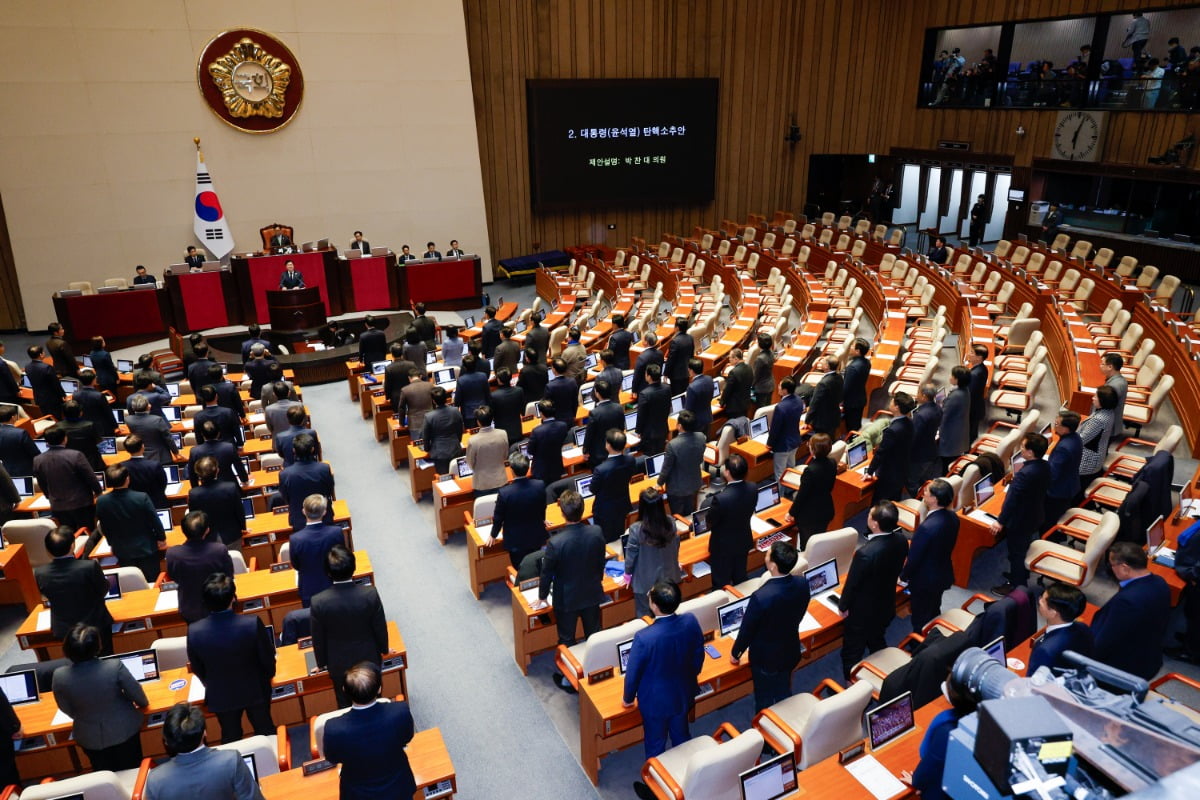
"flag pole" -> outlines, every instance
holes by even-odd
[[[203,163],[204,161],[204,157],[202,152],[200,148],[200,137],[194,137],[193,139],[198,155],[200,162]]]

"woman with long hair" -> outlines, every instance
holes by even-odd
[[[657,581],[666,580],[679,583],[683,576],[678,562],[679,540],[674,521],[668,512],[665,495],[653,487],[647,487],[639,497],[638,520],[628,528],[625,550],[625,582],[633,587],[636,615],[640,617],[652,615],[649,605],[647,594]]]

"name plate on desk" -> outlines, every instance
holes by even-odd
[[[405,660],[403,655],[397,655],[383,660],[381,666],[381,672],[385,672],[397,669],[401,669],[405,667]]]
[[[282,465],[273,465],[265,467],[264,472],[269,473],[279,472],[282,471],[283,467]]]
[[[424,788],[423,793],[425,800],[433,800],[436,798],[444,797],[453,793],[453,783],[449,780],[443,780]]]
[[[306,777],[333,769],[335,765],[326,759],[317,759],[302,763],[302,775]]]
[[[523,592],[540,586],[540,577],[534,577],[521,582],[518,585],[518,589]]]
[[[272,700],[276,700],[297,695],[297,688],[295,683],[289,683],[277,687],[273,687],[271,691],[271,696]]]
[[[271,573],[275,573],[292,570],[292,565],[287,562],[277,562],[270,565],[269,569]]]
[[[269,538],[266,534],[261,536],[247,537],[245,541],[246,546],[251,547],[265,545],[269,543]]]
[[[595,684],[610,679],[614,677],[614,667],[611,666],[589,673],[587,677],[589,684]]]
[[[361,576],[363,577],[354,578],[353,583],[359,586],[369,586],[373,585],[373,581],[371,576]]]

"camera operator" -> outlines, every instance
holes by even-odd
[[[914,771],[902,770],[900,778],[919,792],[923,800],[945,800],[949,796],[941,789],[950,733],[957,727],[960,720],[976,710],[977,701],[960,687],[948,680],[942,683],[942,693],[951,704],[951,708],[942,711],[931,720],[919,749],[920,761]]]

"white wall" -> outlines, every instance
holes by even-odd
[[[43,327],[52,317],[51,294],[71,281],[131,275],[139,262],[157,274],[193,244],[194,136],[199,136],[238,250],[260,248],[259,227],[277,221],[294,226],[298,241],[329,236],[343,246],[359,228],[374,245],[410,244],[417,253],[430,238],[444,251],[452,237],[484,259],[484,280],[492,279],[462,4],[451,0],[60,0],[4,0],[0,24],[0,185],[29,327]],[[303,106],[288,127],[269,135],[245,134],[224,124],[206,107],[196,83],[197,58],[207,42],[220,31],[240,27],[261,28],[285,42],[300,61],[306,88]]]

